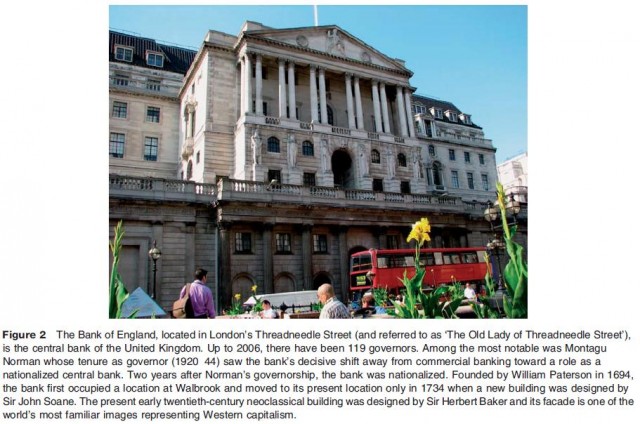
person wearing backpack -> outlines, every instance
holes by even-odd
[[[186,316],[188,318],[215,318],[216,314],[214,306],[212,291],[206,285],[208,271],[202,268],[198,268],[195,272],[195,280],[190,286],[189,297],[193,311],[193,317]],[[185,296],[186,286],[181,291],[180,296],[181,298]]]

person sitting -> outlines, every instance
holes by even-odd
[[[273,309],[272,309],[270,301],[266,299],[265,299],[263,300],[262,301],[262,305],[263,309],[260,313],[261,318],[266,319],[274,319],[278,318],[278,316],[277,312]]]
[[[362,315],[365,317],[374,314],[386,314],[386,309],[380,306],[376,306],[374,296],[370,293],[365,293],[363,296],[361,301],[362,305],[360,309],[356,310],[354,314],[355,316]]]

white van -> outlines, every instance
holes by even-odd
[[[311,311],[311,304],[318,303],[317,292],[318,291],[312,290],[304,291],[286,292],[267,294],[261,294],[255,295],[259,302],[264,299],[269,300],[273,309],[279,311],[282,304],[286,305],[288,308],[285,312],[290,313],[295,311],[291,309],[292,305],[296,311]],[[243,306],[252,307],[256,302],[253,295],[243,303]]]

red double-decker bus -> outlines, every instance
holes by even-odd
[[[403,289],[402,278],[405,272],[409,278],[415,276],[415,249],[395,249],[391,250],[375,249],[356,253],[351,256],[350,267],[350,289],[353,298],[359,298],[362,293],[377,288],[386,288],[390,294],[397,294]],[[464,283],[469,282],[476,286],[476,292],[481,289],[487,269],[484,259],[486,249],[482,247],[472,247],[468,248],[434,248],[420,249],[419,264],[427,270],[423,282],[423,289],[429,289],[444,284],[449,284],[455,281]]]

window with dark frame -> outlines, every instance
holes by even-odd
[[[281,183],[281,171],[279,170],[268,170],[268,181],[270,182],[274,180],[279,184]]]
[[[400,188],[402,194],[409,194],[411,193],[411,189],[410,182],[408,181],[401,181]]]
[[[406,167],[407,166],[406,155],[402,153],[401,153],[397,155],[398,162],[398,166],[402,167]]]
[[[291,235],[288,233],[276,233],[276,253],[291,253]]]
[[[273,153],[280,153],[280,142],[278,138],[272,136],[268,138],[267,145],[267,151]]]
[[[481,177],[482,185],[484,190],[487,191],[489,190],[489,186],[488,175],[484,174],[482,174]]]
[[[465,163],[471,163],[470,154],[469,152],[464,152],[464,157]]]
[[[158,137],[145,137],[144,154],[144,161],[157,161],[158,155]]]
[[[123,102],[115,101],[113,103],[112,116],[116,118],[127,118],[127,103]]]
[[[302,144],[302,152],[304,156],[314,156],[314,146],[312,142],[308,140],[304,140]]]
[[[473,173],[467,173],[468,188],[470,189],[474,189]]]
[[[482,165],[486,164],[485,163],[484,154],[479,154],[479,163]]]
[[[459,181],[458,171],[453,170],[451,171],[452,187],[455,188],[460,188]]]
[[[124,152],[125,138],[125,134],[117,133],[110,133],[110,140],[109,153],[111,157],[118,158],[123,158]]]
[[[310,187],[316,185],[315,173],[306,173],[306,171],[303,175],[303,185],[306,186]]]
[[[375,192],[383,192],[383,180],[381,179],[373,179],[372,186],[372,190]]]
[[[374,149],[371,152],[371,162],[379,164],[380,162],[380,154],[378,150]]]
[[[235,235],[235,253],[252,253],[252,246],[251,233],[245,232],[236,232]]]
[[[151,106],[150,105],[147,109],[146,121],[148,122],[159,123],[160,119],[160,108]]]
[[[455,150],[451,149],[449,149],[449,158],[451,161],[455,161],[456,160],[455,155]]]
[[[327,253],[328,251],[328,246],[327,235],[325,234],[314,234],[313,237],[313,252],[316,253]]]

